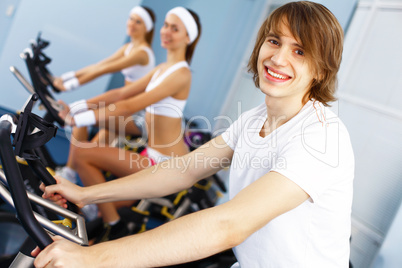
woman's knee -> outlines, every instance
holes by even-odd
[[[74,147],[73,149],[72,147],[71,153],[72,159],[71,157],[73,168],[77,170],[77,169],[81,167],[89,164],[89,160],[91,159],[89,150],[91,150],[90,148],[86,148]]]

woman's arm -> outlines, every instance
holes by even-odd
[[[110,90],[91,99],[87,100],[82,100],[73,103],[69,105],[65,104],[63,101],[59,100],[58,103],[62,104],[63,108],[59,113],[60,117],[65,120],[66,124],[75,125],[73,117],[74,115],[91,110],[98,111],[101,107],[105,107],[111,104],[131,97],[144,91],[152,76],[156,69],[153,70],[143,77],[134,82],[127,85],[121,88],[115,89]]]
[[[183,92],[189,92],[191,84],[191,71],[185,68],[183,68],[178,70],[169,76],[159,85],[150,91],[139,94],[129,98],[125,98],[119,102],[115,102],[113,107],[108,106],[95,110],[95,118],[98,125],[101,122],[107,122],[111,118],[118,116],[129,116],[139,111],[144,109],[152,104],[157,102],[169,96],[174,96]],[[184,96],[187,97],[188,93]]]
[[[155,69],[146,75],[139,79],[135,81],[120,88],[112,89],[92,98],[86,101],[89,107],[96,107],[92,109],[98,109],[100,102],[102,105],[106,105],[130,98],[144,91],[146,87],[151,79],[155,70]]]
[[[113,54],[106,58],[100,61],[93,65],[99,65],[109,63],[114,61],[115,60],[124,56],[124,53],[126,49],[129,44],[130,43],[126,43],[115,52]]]
[[[113,93],[105,93],[88,102],[88,108],[95,107],[92,111],[88,111],[88,114],[84,113],[80,113],[73,117],[68,116],[64,111],[58,114],[65,120],[67,124],[74,126],[76,125],[75,120],[77,116],[81,120],[89,117],[90,121],[83,121],[77,124],[81,126],[107,124],[110,120],[120,116],[127,117],[169,96],[183,98],[187,98],[191,84],[191,71],[186,68],[182,68],[176,71],[164,79],[161,84],[149,91],[138,94],[140,92],[144,90],[146,82],[151,80],[153,74],[158,67],[144,77],[135,82],[124,87],[119,97],[120,101],[114,102],[111,105],[111,100],[117,100],[116,96],[109,96]],[[103,102],[101,107],[99,102]]]
[[[122,52],[118,52],[113,56],[108,59],[98,63],[85,69],[76,72],[76,76],[81,84],[84,84],[102,75],[106,74],[120,71],[125,68],[136,65],[143,65],[147,64],[149,60],[148,55],[144,50],[138,50],[133,53],[131,53],[127,56],[124,56],[124,49]]]
[[[92,72],[94,67],[95,69],[97,65],[98,66],[102,66],[101,65],[110,63],[124,56],[124,52],[128,44],[125,44],[110,56],[94,64],[89,65],[80,69],[75,72],[77,78],[78,77],[88,72]]]
[[[91,80],[81,78],[87,74],[95,73],[99,66],[110,63],[124,56],[124,51],[127,46],[127,44],[126,44],[115,52],[115,53],[108,57],[108,58],[104,59],[97,63],[89,65],[78,70],[74,72],[74,77],[79,80],[78,81],[80,85],[82,85],[90,81]],[[58,88],[63,91],[66,91],[66,88],[64,87],[64,83],[65,81],[61,78],[63,77],[56,77],[53,82],[54,86]],[[93,79],[96,78],[95,76]]]

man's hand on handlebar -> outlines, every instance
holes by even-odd
[[[48,199],[61,206],[67,209],[67,200],[75,204],[80,208],[87,204],[82,201],[83,193],[83,188],[59,176],[55,176],[57,184],[46,186],[43,184],[40,185],[41,189],[44,193],[42,196],[43,198]]]
[[[54,236],[53,238],[54,242],[52,243],[43,250],[41,251],[37,246],[31,253],[31,255],[36,258],[33,265],[37,268],[46,267],[91,267],[95,264],[95,260],[91,260],[91,255],[86,252],[92,250],[88,247],[82,247],[74,243],[59,236]]]

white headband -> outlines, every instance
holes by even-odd
[[[131,14],[135,14],[141,17],[141,18],[144,22],[146,29],[147,32],[151,31],[153,27],[153,22],[151,17],[147,10],[140,6],[135,6],[137,7],[132,8],[130,12],[130,16]]]
[[[168,11],[166,16],[170,14],[173,14],[179,17],[180,19],[184,24],[188,34],[190,41],[190,45],[197,38],[198,34],[198,29],[197,24],[194,18],[191,14],[186,8],[182,7],[176,7]]]

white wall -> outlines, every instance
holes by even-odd
[[[12,90],[14,97],[0,98],[0,106],[12,110],[16,109],[22,106],[27,96],[25,91],[11,74],[8,69],[10,65],[14,65],[27,76],[26,68],[19,55],[28,44],[29,40],[36,37],[37,32],[42,31],[43,38],[51,41],[51,45],[45,51],[53,60],[49,67],[53,74],[58,75],[66,71],[73,70],[97,61],[112,53],[126,41],[125,26],[129,11],[134,5],[141,3],[153,9],[157,16],[157,20],[153,48],[155,52],[157,63],[165,61],[166,52],[160,46],[159,32],[164,20],[165,13],[171,8],[178,5],[183,5],[195,11],[200,17],[202,25],[202,35],[195,52],[191,66],[193,73],[193,80],[192,87],[185,113],[186,117],[202,115],[207,121],[212,122],[214,117],[218,115],[233,78],[233,74],[240,62],[239,52],[243,53],[255,24],[255,14],[260,12],[260,6],[266,0],[222,0],[218,1],[212,0],[195,1],[187,0],[178,0],[162,1],[158,0],[134,1],[119,1],[118,5],[114,2],[103,0],[99,1],[93,0],[83,1],[73,0],[69,2],[45,0],[32,1],[28,0],[20,0],[16,8],[3,48],[0,52],[0,80],[2,84],[0,91],[5,93]],[[107,75],[94,81],[71,93],[63,93],[57,96],[67,102],[89,97],[102,92],[107,88],[111,76]]]
[[[372,267],[374,260],[379,252],[379,259],[375,267],[402,267],[400,254],[394,248],[400,248],[402,241],[394,239],[401,236],[401,231],[395,226],[389,231],[400,206],[402,195],[402,82],[401,76],[402,44],[402,1],[361,1],[358,7],[347,35],[340,76],[339,99],[339,114],[350,132],[356,160],[356,173],[354,187],[354,192],[351,257],[354,267]],[[399,216],[394,224],[401,226],[401,221]]]

